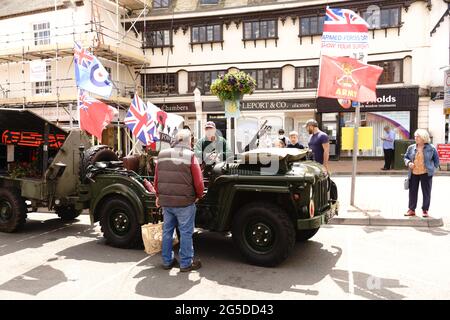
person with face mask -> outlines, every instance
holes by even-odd
[[[308,144],[309,148],[312,150],[315,161],[320,163],[325,166],[325,167],[328,172],[329,150],[329,138],[327,134],[323,132],[318,128],[318,124],[316,120],[312,119],[309,119],[304,126],[307,130],[307,132],[312,135]]]
[[[217,162],[224,161],[232,155],[232,154],[225,139],[217,134],[216,126],[214,122],[208,121],[205,125],[205,137],[198,140],[195,146],[194,151],[196,156],[199,160],[200,163],[205,163],[209,165]]]

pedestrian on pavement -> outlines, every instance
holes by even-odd
[[[289,134],[289,138],[290,142],[287,146],[287,148],[291,148],[304,149],[305,147],[301,144],[299,143],[299,139],[298,132],[294,131],[291,131]]]
[[[289,139],[285,136],[285,132],[282,128],[278,130],[278,139],[283,141],[284,145],[285,146],[286,146],[290,143]]]
[[[385,162],[384,167],[380,170],[390,170],[392,165],[392,163],[394,156],[394,148],[395,132],[388,126],[384,126],[385,135],[380,139],[383,140],[383,144],[384,158]]]
[[[226,140],[221,136],[217,134],[216,126],[214,122],[208,121],[205,125],[205,137],[199,139],[195,145],[194,152],[198,159],[201,164],[205,163],[209,165],[213,164],[217,162],[224,161],[233,154],[232,153],[228,145]]]
[[[308,146],[312,150],[313,156],[315,161],[320,163],[324,165],[327,171],[329,171],[328,165],[329,157],[329,138],[327,134],[322,131],[318,128],[318,122],[313,119],[309,119],[304,126],[307,130],[308,133],[312,135],[309,141]]]
[[[192,151],[190,146],[191,134],[189,130],[183,129],[178,132],[175,138],[176,142],[172,148],[164,150],[159,153],[154,180],[156,195],[156,203],[157,207],[162,207],[164,220],[163,227],[162,252],[163,268],[167,270],[180,265],[180,272],[185,272],[198,269],[202,266],[199,259],[194,259],[193,236],[195,222],[196,202],[203,197],[204,186],[202,173],[197,159]],[[177,225],[180,233],[180,247],[179,252],[180,260],[179,264],[174,256],[173,247],[173,237],[174,231]]]
[[[432,182],[433,175],[438,167],[439,169],[439,157],[436,149],[430,142],[430,137],[428,132],[423,129],[417,129],[414,135],[415,144],[409,146],[405,154],[404,159],[406,165],[409,169],[408,175],[409,181],[409,208],[405,216],[415,216],[415,211],[417,204],[418,190],[420,181],[423,196],[422,215],[424,217],[429,217],[428,212],[430,205]]]

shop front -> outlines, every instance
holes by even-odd
[[[191,130],[195,132],[196,111],[194,102],[183,102],[181,103],[170,103],[156,104],[156,106],[160,108],[164,111],[170,113],[176,113],[184,118],[184,126],[188,126]]]
[[[384,134],[384,127],[389,126],[395,133],[395,139],[411,139],[415,130],[417,129],[418,117],[418,108],[419,100],[418,87],[411,87],[407,88],[391,88],[377,89],[377,101],[372,103],[361,103],[361,127],[373,127],[372,149],[360,151],[359,155],[366,157],[383,157],[382,138]],[[330,138],[330,159],[339,159],[339,157],[351,157],[352,151],[346,150],[342,150],[342,127],[354,127],[355,113],[353,107],[346,109],[339,104],[336,99],[318,98],[317,101],[318,122],[322,130],[328,134]]]
[[[283,128],[287,136],[291,130],[299,131],[300,143],[307,144],[309,137],[306,131],[303,127],[307,120],[315,117],[316,104],[314,100],[281,99],[279,100],[244,100],[241,104],[241,116],[236,121],[236,130],[235,134],[236,150],[240,152],[253,138],[264,123],[270,128],[263,137],[260,142],[260,147],[269,147],[273,146],[278,137],[278,130]],[[222,103],[218,102],[205,102],[203,105],[203,112],[206,113],[206,118],[215,122],[219,130],[224,130],[223,135],[230,139],[230,133],[226,132],[224,108]]]

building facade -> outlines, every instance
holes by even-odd
[[[109,99],[93,96],[119,109],[119,116],[103,132],[102,143],[107,144],[124,154],[130,151],[132,138],[123,123],[125,113],[136,90],[140,90],[139,74],[137,70],[150,62],[142,48],[142,41],[132,32],[125,29],[121,22],[131,10],[140,8],[144,5],[142,1],[132,0],[111,1],[103,0],[79,1],[44,0],[31,2],[26,6],[18,6],[16,1],[1,1],[0,22],[0,108],[26,108],[66,129],[79,126],[77,111],[77,90],[75,79],[73,56],[73,49],[75,41],[94,54],[106,68],[114,85],[113,93]],[[0,153],[5,153],[6,146],[0,144]],[[44,77],[36,81],[39,72],[44,73]],[[16,146],[17,152],[21,146]]]
[[[250,140],[254,132],[266,121],[272,128],[268,145],[276,139],[278,128],[299,131],[301,142],[307,143],[308,137],[303,125],[308,118],[316,118],[331,138],[333,157],[351,155],[340,150],[340,132],[342,127],[353,125],[354,109],[345,109],[330,99],[317,99],[317,90],[321,36],[326,6],[353,9],[370,23],[369,63],[385,68],[378,85],[378,102],[362,106],[362,125],[374,127],[373,149],[361,153],[366,156],[382,156],[381,135],[385,124],[392,126],[398,139],[410,139],[417,127],[429,129],[435,143],[445,143],[445,117],[443,109],[443,67],[449,65],[449,35],[448,0],[414,1],[401,0],[357,1],[291,1],[237,0],[158,0],[153,2],[147,17],[136,18],[135,28],[152,63],[141,71],[141,82],[145,98],[171,112],[182,114],[187,125],[194,129],[196,136],[201,136],[195,119],[200,113],[203,122],[213,119],[225,137],[230,138],[222,104],[209,91],[210,83],[220,75],[232,70],[242,70],[251,74],[257,81],[256,93],[244,97],[241,115],[236,124],[237,150]],[[193,92],[198,87],[202,96],[196,99]],[[134,21],[125,19],[125,25],[131,25]]]

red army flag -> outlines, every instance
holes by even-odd
[[[98,100],[88,96],[84,91],[80,90],[79,103],[79,110],[80,128],[85,131],[93,135],[98,138],[101,143],[103,129],[113,120],[114,116],[118,114],[118,110]]]
[[[323,97],[341,99],[346,99],[361,102],[369,102],[376,101],[376,84],[384,68],[372,65],[364,64],[355,59],[347,57],[333,57],[322,55],[321,61],[318,90],[318,96]]]

